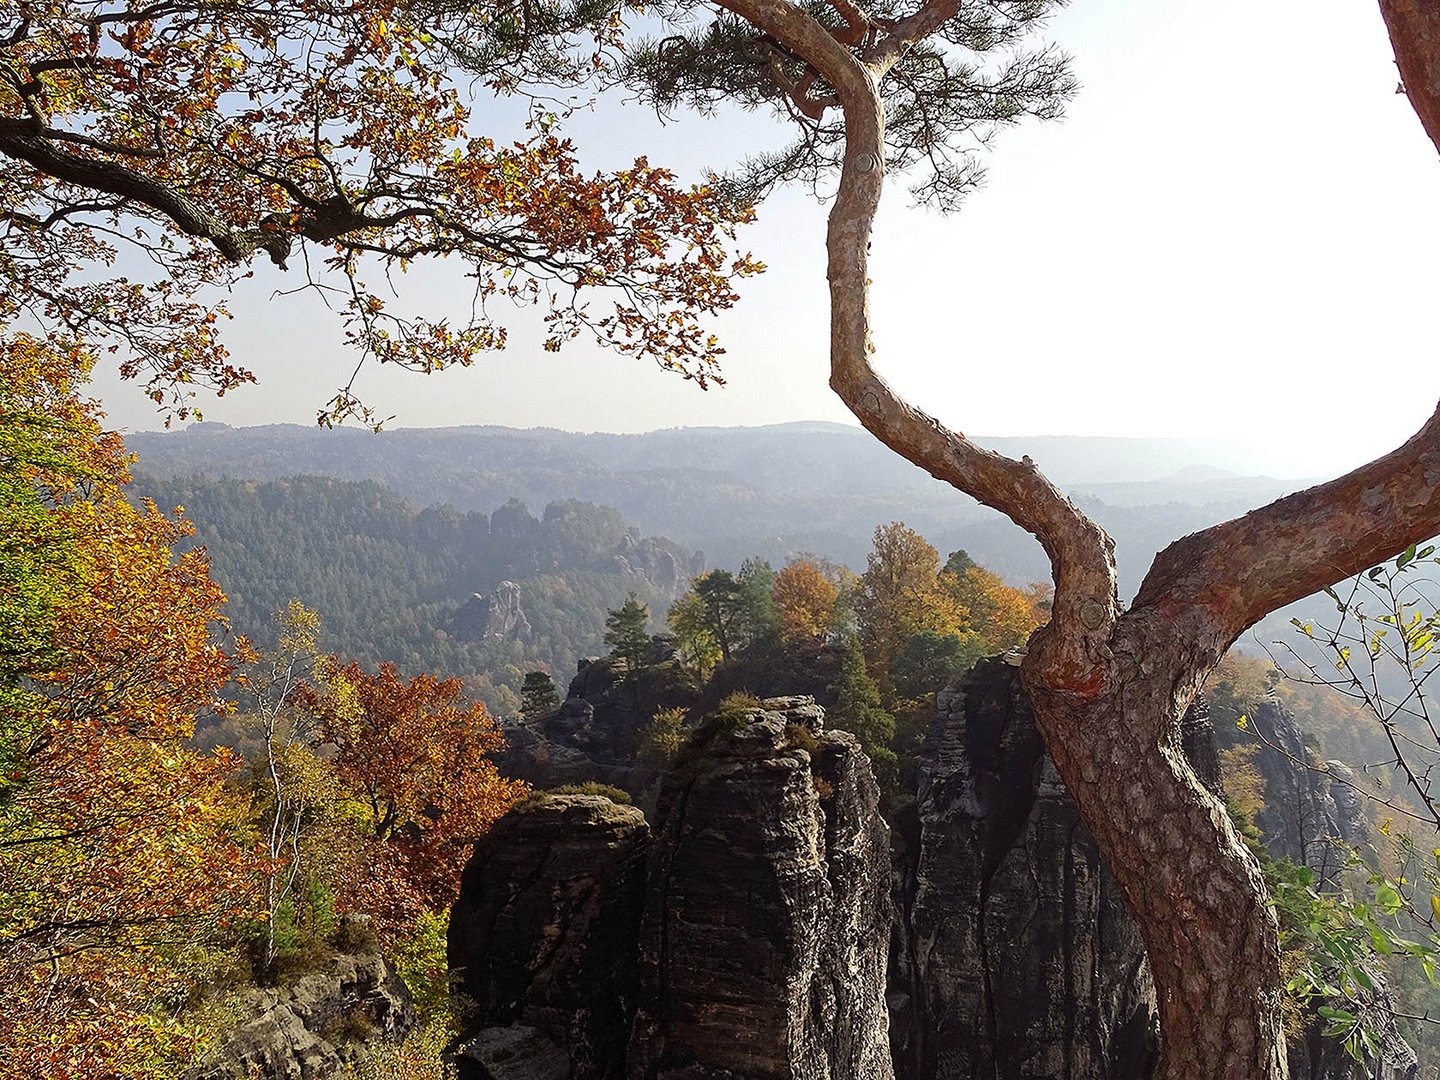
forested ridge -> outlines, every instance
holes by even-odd
[[[632,592],[661,611],[699,568],[698,556],[661,537],[642,538],[612,510],[573,500],[552,503],[535,516],[518,499],[505,502],[489,514],[438,506],[418,509],[379,482],[299,476],[265,481],[187,479],[137,481],[138,490],[164,507],[183,506],[196,531],[187,544],[207,547],[214,577],[226,591],[232,626],[262,641],[272,633],[272,615],[296,597],[323,616],[327,649],[373,664],[389,660],[406,672],[441,671],[465,677],[471,690],[502,711],[514,706],[524,670],[541,668],[561,674],[574,668],[575,657],[602,652],[606,613]],[[455,618],[473,594],[488,595],[502,580],[518,583],[528,629],[523,635],[473,640]]]
[[[704,551],[712,564],[735,566],[753,554],[778,563],[797,551],[813,551],[854,567],[865,559],[866,539],[876,524],[903,519],[946,551],[962,548],[1015,585],[1047,578],[1049,571],[1040,547],[1023,530],[893,456],[855,429],[832,424],[789,424],[758,428],[675,429],[636,435],[590,434],[490,427],[323,432],[287,424],[242,428],[202,423],[177,432],[130,434],[126,443],[140,455],[139,474],[159,478],[194,476],[264,480],[301,473],[378,481],[418,506],[448,504],[462,511],[488,511],[514,497],[537,509],[555,500],[578,499],[616,508],[630,525]],[[986,440],[996,448],[1058,467],[1059,478],[1117,539],[1121,578],[1129,590],[1138,584],[1150,552],[1181,535],[1231,516],[1296,486],[1267,476],[1243,451],[1214,441],[1174,439],[1038,438]]]

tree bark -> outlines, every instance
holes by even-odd
[[[1204,788],[1185,760],[1179,742],[1180,719],[1212,662],[1198,654],[1186,630],[1151,609],[1122,614],[1111,638],[1113,655],[1105,680],[1113,690],[1092,698],[1055,690],[1035,675],[1028,658],[1021,671],[1036,719],[1060,773],[1126,897],[1144,939],[1158,995],[1162,1027],[1162,1056],[1158,1076],[1172,1080],[1196,1078],[1282,1078],[1286,1076],[1277,927],[1257,864],[1234,829],[1223,805]]]
[[[867,429],[897,453],[1006,515],[1036,536],[1051,560],[1056,588],[1051,623],[1033,636],[1021,671],[1039,726],[1066,786],[1125,892],[1146,944],[1161,1004],[1163,1080],[1284,1080],[1287,1074],[1276,923],[1258,866],[1236,833],[1222,804],[1202,787],[1179,750],[1179,721],[1201,682],[1240,633],[1269,611],[1356,572],[1440,528],[1440,412],[1404,447],[1353,473],[1178,542],[1158,556],[1130,612],[1118,604],[1112,542],[1033,467],[978,448],[897,396],[872,368],[866,252],[885,172],[884,110],[876,84],[915,42],[934,32],[959,10],[959,0],[932,0],[860,49],[786,0],[717,0],[802,59],[833,89],[844,115],[847,149],[827,235],[831,314],[831,386]],[[1428,0],[1381,0],[1409,97],[1432,139],[1440,148],[1440,7]]]
[[[1380,7],[1395,52],[1403,89],[1432,142],[1440,151],[1440,8],[1429,0],[1381,0]]]

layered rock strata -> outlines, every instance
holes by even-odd
[[[917,805],[895,870],[901,922],[894,937],[891,977],[892,1033],[897,1075],[904,1080],[969,1080],[976,1076],[1068,1080],[1134,1080],[1149,1073],[1157,1049],[1154,993],[1141,940],[1118,890],[1047,755],[1014,667],[998,659],[982,661],[959,683],[940,694],[934,723],[922,751]]]
[[[822,711],[808,698],[772,699],[735,725],[711,721],[663,784],[641,939],[641,997],[630,1046],[630,1079],[738,1077],[784,1080],[888,1080],[893,1075],[886,1038],[885,953],[889,930],[888,831],[878,813],[878,793],[868,763],[853,735],[823,732]]]
[[[325,971],[301,977],[292,987],[252,992],[241,1005],[242,1019],[230,1036],[187,1076],[187,1080],[325,1080],[340,1076],[369,1053],[377,1041],[399,1042],[417,1022],[411,997],[403,982],[376,951],[357,955],[338,954]]]
[[[588,1080],[592,1077],[780,1078],[802,1080],[891,1080],[885,996],[886,943],[889,931],[888,837],[869,764],[852,735],[824,732],[822,711],[808,698],[766,700],[762,708],[713,722],[699,731],[662,788],[655,835],[649,839],[639,813],[595,796],[542,796],[508,815],[479,846],[467,869],[451,923],[450,960],[474,1006],[460,1045],[462,1075],[497,1080]]]
[[[515,1080],[613,1080],[623,1075],[624,1054],[637,984],[635,947],[644,895],[649,829],[640,811],[594,795],[537,796],[506,815],[480,843],[464,872],[460,895],[452,910],[448,941],[449,964],[467,1001],[467,1025],[458,1056],[459,1076]]]

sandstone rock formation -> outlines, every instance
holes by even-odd
[[[639,538],[627,532],[620,540],[612,557],[615,568],[621,572],[637,574],[670,598],[677,598],[688,590],[692,578],[703,571],[703,557],[697,553],[688,560],[681,558],[651,537]]]
[[[1246,724],[1261,743],[1253,763],[1264,781],[1264,807],[1254,818],[1271,854],[1313,867],[1325,888],[1337,887],[1345,860],[1333,841],[1362,846],[1369,838],[1369,828],[1357,795],[1344,781],[1354,778],[1343,764],[1334,762],[1330,771],[1305,742],[1303,734],[1287,708],[1279,700],[1271,699],[1251,706]]]
[[[1121,896],[1043,747],[1015,668],[997,659],[981,661],[962,682],[939,694],[937,714],[921,756],[918,802],[896,870],[898,922],[891,972],[892,1037],[897,1075],[904,1080],[968,1080],[975,1076],[1067,1080],[1135,1080],[1148,1074],[1156,1049],[1155,1003],[1142,943]]]
[[[450,617],[449,632],[459,641],[511,640],[526,641],[532,636],[533,630],[523,609],[521,586],[512,581],[501,581],[489,595],[474,594]]]
[[[377,952],[358,955],[338,954],[327,971],[305,976],[290,988],[252,992],[242,1006],[244,1017],[234,1032],[187,1075],[187,1080],[320,1080],[338,1077],[359,1060],[376,1040],[397,1042],[415,1026],[415,1012],[406,986]]]
[[[1247,727],[1261,742],[1252,763],[1264,781],[1264,806],[1254,818],[1272,855],[1314,868],[1321,890],[1336,890],[1354,886],[1353,876],[1345,873],[1347,857],[1342,845],[1363,849],[1372,838],[1351,770],[1339,761],[1324,762],[1306,743],[1302,732],[1285,704],[1272,697],[1249,708]],[[1349,1057],[1338,1040],[1322,1037],[1323,1024],[1317,1017],[1300,1038],[1290,1039],[1289,1061],[1292,1080],[1412,1080],[1420,1075],[1417,1058],[1388,1014],[1393,1007],[1388,989],[1382,984],[1376,996],[1380,1061],[1362,1065]]]
[[[853,735],[823,732],[823,712],[808,698],[772,699],[738,722],[709,721],[663,785],[641,939],[641,998],[630,1045],[628,1073],[632,1080],[736,1077],[783,1080],[888,1080],[893,1074],[886,1041],[885,955],[889,926],[887,830],[877,811],[878,793],[868,763]]]
[[[508,813],[479,844],[464,873],[460,896],[452,910],[448,942],[449,964],[472,1007],[460,1039],[459,1077],[487,1077],[493,1080],[612,1080],[624,1075],[624,1052],[636,989],[636,943],[645,887],[645,857],[650,832],[640,812],[597,795],[537,796]]]
[[[543,796],[511,813],[476,849],[451,919],[450,959],[478,1007],[461,1040],[463,1076],[502,1080],[588,1080],[592,1077],[836,1080],[891,1080],[884,993],[889,924],[887,830],[877,811],[878,794],[866,760],[852,735],[823,731],[823,712],[809,699],[778,699],[702,729],[662,788],[655,835],[648,843],[640,813],[595,796]]]
[[[514,719],[505,724],[507,747],[497,761],[503,773],[538,787],[555,787],[593,781],[614,786],[638,797],[655,783],[659,775],[653,764],[639,759],[640,738],[648,708],[688,707],[696,696],[674,662],[661,662],[629,679],[623,679],[609,660],[591,657],[581,659],[564,701],[554,713],[537,719]]]
[[[1119,893],[1046,754],[1013,666],[992,659],[943,693],[920,759],[917,802],[898,817],[892,860],[869,767],[852,736],[824,731],[823,711],[809,698],[769,698],[760,710],[708,719],[663,782],[651,838],[636,812],[590,796],[542,800],[498,829],[470,867],[452,931],[452,957],[467,955],[484,1025],[466,1035],[472,1075],[497,1080],[610,1080],[890,1080],[1064,1080],[1144,1080],[1155,1063],[1159,1027],[1143,945]],[[1288,713],[1272,703],[1251,712],[1276,749],[1257,756],[1271,816],[1261,821],[1273,849],[1326,870],[1327,835],[1363,840],[1364,817],[1333,763],[1329,777],[1296,766],[1308,753]],[[564,706],[531,733],[552,766],[577,770],[572,778],[635,782],[633,693],[604,661],[583,663]],[[1291,1071],[1298,1080],[1415,1080],[1415,1057],[1393,1029],[1382,1033],[1386,1061],[1367,1071],[1314,1029],[1291,1043]],[[1218,759],[1203,697],[1181,723],[1181,746],[1203,784],[1220,790]]]

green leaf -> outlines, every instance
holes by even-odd
[[[1393,915],[1400,911],[1404,905],[1403,899],[1397,890],[1388,883],[1384,883],[1377,889],[1376,902],[1384,914]]]
[[[1371,927],[1368,931],[1372,946],[1376,952],[1383,956],[1389,956],[1393,954],[1393,949],[1387,936],[1378,928]]]

